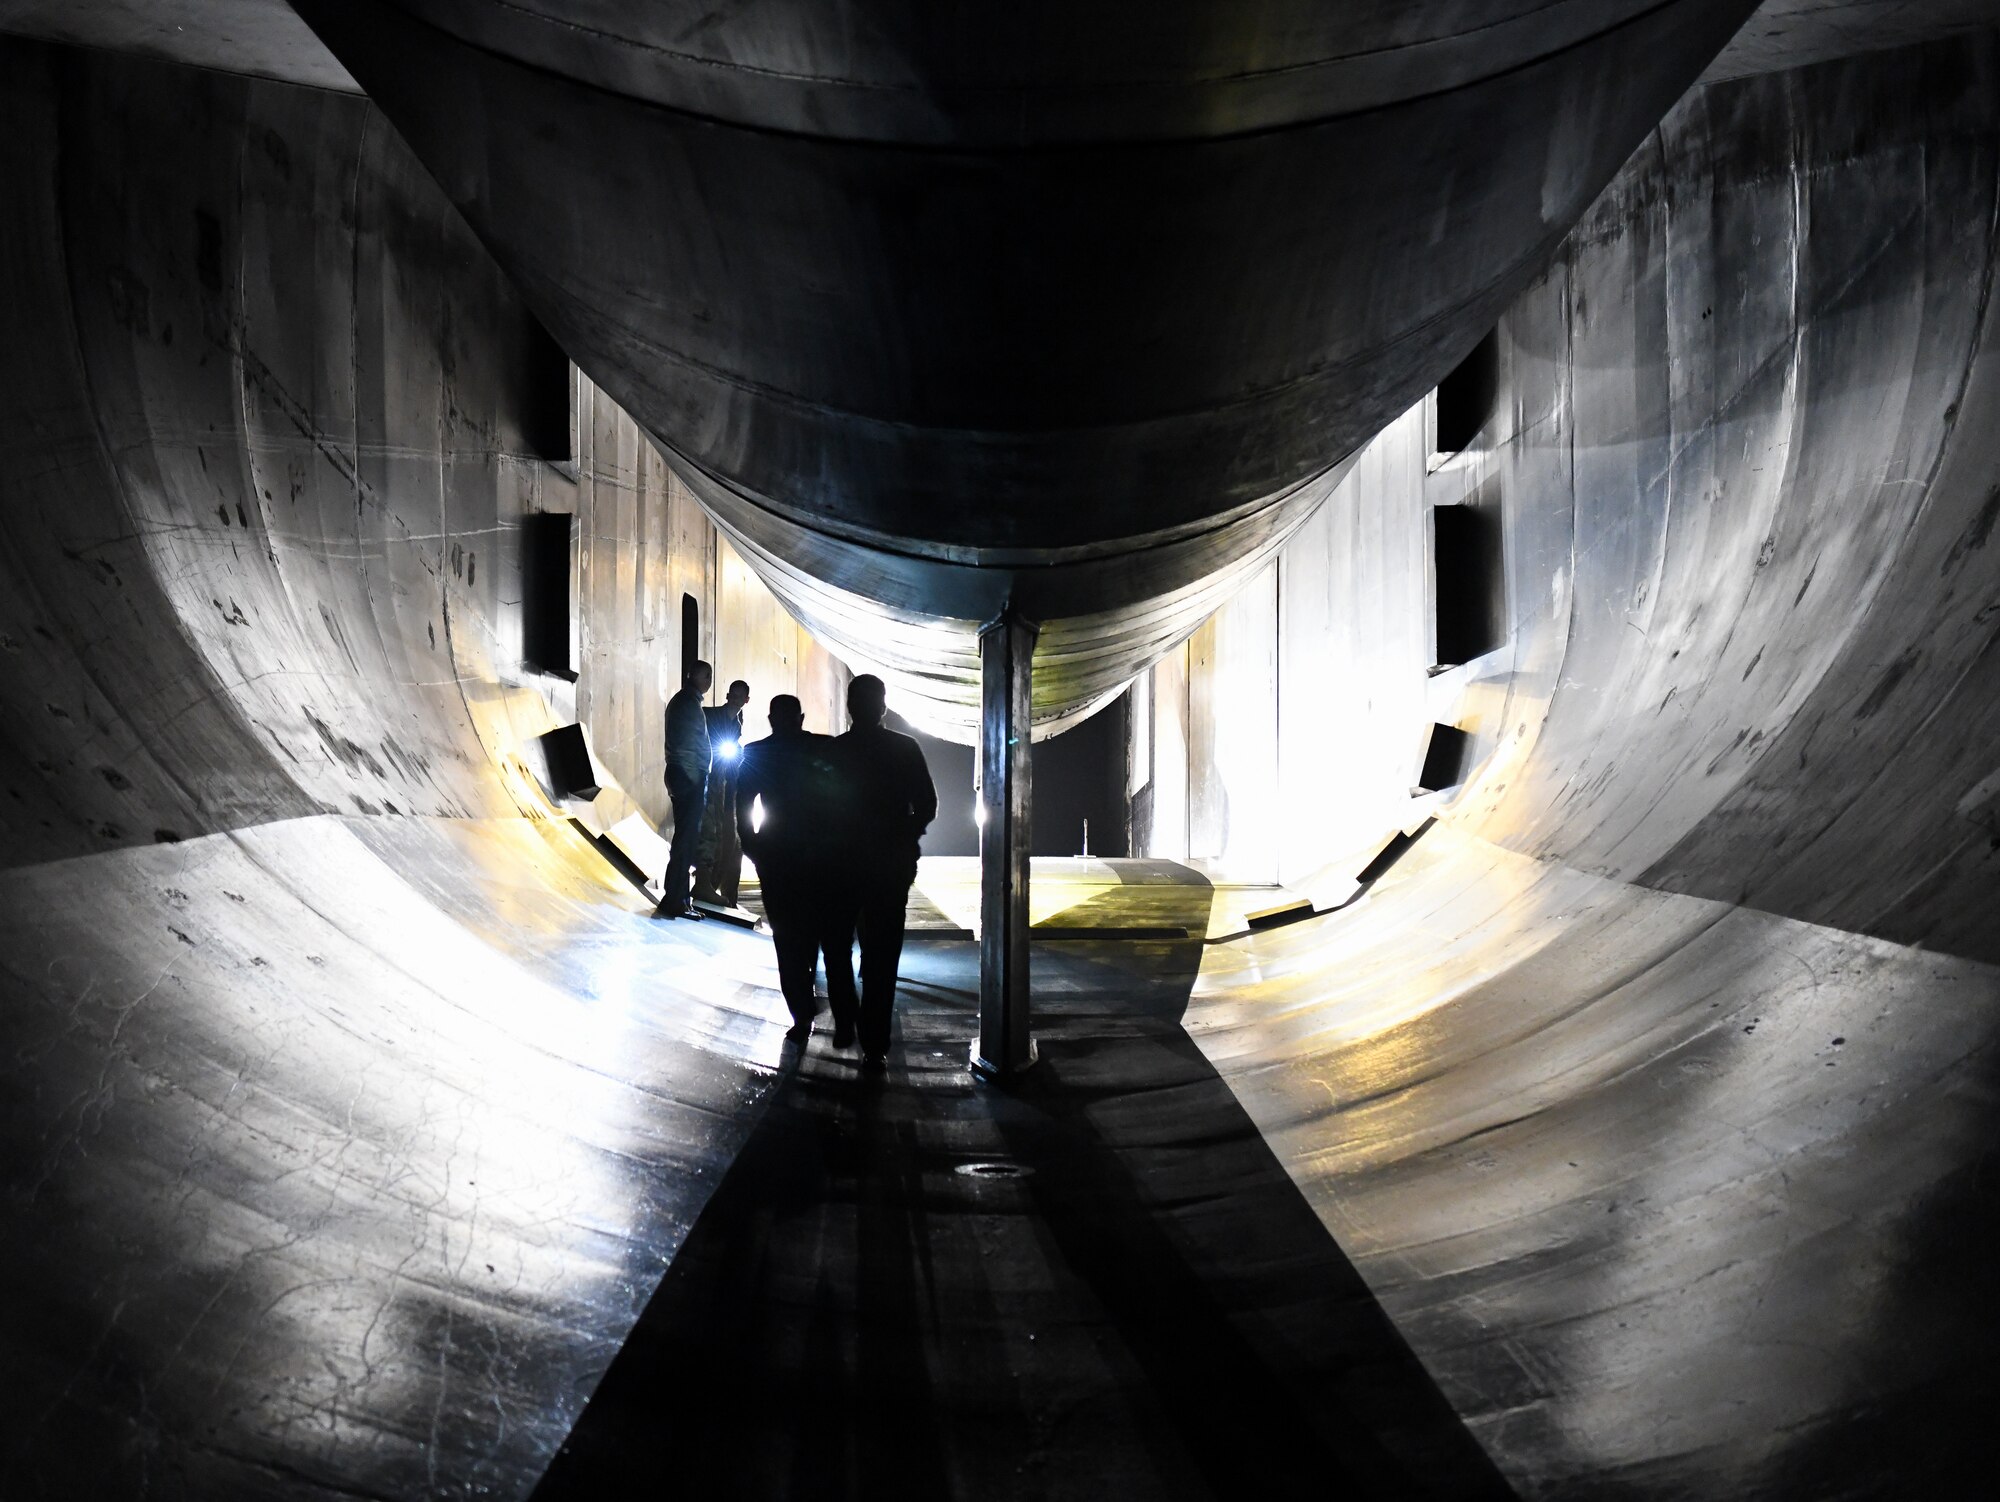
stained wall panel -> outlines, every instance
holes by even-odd
[[[1471,733],[1476,775],[1447,805],[1450,820],[1508,847],[1620,880],[1639,881],[1983,958],[1998,958],[1990,800],[1993,681],[1995,395],[1989,314],[1999,153],[2000,51],[1990,35],[1712,86],[1689,95],[1600,198],[1550,268],[1498,323],[1499,411],[1472,448],[1429,467],[1406,441],[1418,410],[1390,425],[1283,557],[1280,792],[1297,845],[1281,863],[1288,879],[1342,853],[1335,807],[1296,773],[1324,713],[1298,685],[1335,681],[1350,654],[1370,678],[1332,696],[1366,744],[1416,746],[1427,718]],[[1409,574],[1426,503],[1496,507],[1502,521],[1507,633],[1498,649],[1424,682],[1408,645],[1384,636],[1419,603],[1385,594]],[[1198,711],[1189,778],[1209,822],[1234,793],[1198,728],[1229,719],[1230,674],[1213,646],[1197,652],[1188,694]],[[1387,829],[1411,773],[1387,756],[1344,777],[1355,829]],[[1231,605],[1196,643],[1218,640]]]
[[[705,603],[706,651],[717,632],[716,533],[631,419],[579,377],[575,462],[545,463],[530,440],[549,350],[507,283],[391,129],[358,97],[10,41],[7,275],[10,279],[5,487],[11,641],[49,646],[36,662],[11,651],[10,860],[167,838],[318,810],[494,817],[543,807],[520,747],[551,725],[582,718],[606,767],[657,823],[667,818],[657,743],[682,591]],[[542,510],[575,513],[575,685],[534,672],[523,662],[519,519]],[[732,606],[757,615],[765,651],[797,658],[800,636],[767,597],[739,589]],[[70,608],[132,616],[130,631],[61,624]]]

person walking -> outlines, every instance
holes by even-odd
[[[836,1018],[835,1047],[854,1041],[838,1021],[854,991],[849,959],[854,938],[859,937],[861,980],[857,1024],[866,1067],[879,1071],[886,1063],[909,891],[917,873],[921,836],[937,813],[937,796],[920,748],[913,738],[885,727],[886,690],[881,678],[866,674],[853,678],[846,698],[853,728],[834,741],[835,763],[842,787],[839,817],[833,821],[847,852],[845,879],[831,897],[838,899],[837,920],[832,927],[834,950],[828,954],[828,987]]]
[[[668,700],[665,717],[665,778],[673,821],[669,861],[662,883],[663,896],[654,913],[654,918],[701,918],[689,899],[689,877],[699,846],[711,759],[711,751],[704,702],[713,682],[713,669],[706,661],[697,661],[684,677],[681,689]]]
[[[704,709],[712,752],[701,840],[694,881],[694,899],[735,907],[739,896],[742,854],[735,810],[738,764],[744,734],[743,716],[752,692],[747,682],[741,679],[730,682],[724,704]]]
[[[805,731],[801,702],[792,695],[778,695],[769,702],[770,736],[744,746],[738,773],[734,819],[741,847],[755,862],[766,918],[772,932],[782,990],[793,1019],[792,1036],[807,1037],[818,1008],[814,982],[822,948],[827,949],[830,978],[837,960],[851,963],[845,952],[831,947],[836,937],[828,894],[838,886],[827,806],[837,797],[831,738]],[[836,1032],[852,1037],[855,1024],[851,981],[835,1012]]]

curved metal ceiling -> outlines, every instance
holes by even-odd
[[[313,2],[299,7],[402,132],[563,345],[656,439],[793,607],[857,660],[886,667],[969,730],[976,678],[928,665],[965,657],[972,629],[1006,597],[1047,623],[1141,612],[1201,579],[1236,580],[1305,512],[1304,495],[1462,356],[1748,12],[1742,0],[1675,0],[1645,8],[1495,5],[1238,14],[1202,5],[1148,7],[1144,47],[1099,66],[1134,29],[1124,10],[1064,10],[1060,45],[1043,34],[1058,13],[1004,6],[841,13],[806,6],[709,11],[602,5],[557,25],[519,6]],[[1162,631],[1126,631],[1090,673],[1045,675],[1036,718],[1053,724],[1113,691],[1201,619],[1191,607]],[[1211,97],[1225,75],[1292,92],[1284,106],[1224,107]],[[1411,53],[1449,45],[1477,68],[1429,67]],[[833,79],[878,113],[818,101]],[[930,624],[916,660],[898,650],[912,618]],[[1158,76],[1173,88],[1124,93],[1117,82]],[[1060,123],[1070,97],[1088,103],[1088,123]],[[871,629],[872,605],[889,605],[903,623]],[[683,61],[704,81],[698,98],[677,83]],[[1311,82],[1337,60],[1347,86]],[[1109,68],[1110,90],[1076,88]]]

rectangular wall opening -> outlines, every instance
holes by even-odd
[[[681,603],[680,674],[679,683],[685,685],[700,658],[700,606],[693,594],[683,593]]]
[[[1493,415],[1498,393],[1499,341],[1497,328],[1486,335],[1462,361],[1436,387],[1434,405],[1434,428],[1431,448],[1434,462],[1469,448]]]
[[[1412,796],[1442,791],[1462,784],[1469,770],[1472,745],[1471,736],[1459,727],[1434,723],[1430,730],[1422,766]]]
[[[1433,672],[1462,664],[1498,648],[1506,638],[1505,594],[1499,505],[1474,503],[1432,507],[1435,655]]]
[[[572,658],[572,546],[574,515],[550,512],[527,515],[521,522],[522,569],[522,656],[527,665],[535,670],[574,681],[577,675]]]
[[[537,320],[529,319],[523,382],[521,416],[523,436],[531,451],[546,462],[566,464],[575,463],[572,367],[566,352]]]
[[[1123,857],[1129,853],[1128,731],[1131,704],[1129,692],[1057,737],[1032,744],[1032,783],[1031,853],[1037,856],[1076,856],[1087,851],[1094,856]]]
[[[550,789],[559,798],[595,799],[601,790],[584,729],[580,723],[571,723],[540,735],[538,739],[544,754]]]

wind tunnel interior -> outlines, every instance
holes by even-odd
[[[963,1066],[977,996],[968,862],[925,863],[889,1080],[869,1091],[831,1054],[789,1046],[767,939],[719,923],[662,925],[606,846],[655,873],[666,819],[658,706],[691,653],[836,729],[848,666],[802,626],[630,414],[571,362],[402,137],[322,50],[306,74],[0,36],[0,682],[4,901],[7,1419],[0,1492],[21,1497],[613,1496],[651,1469],[739,1494],[859,1494],[893,1470],[925,1494],[1214,1496],[1320,1481],[1365,1496],[1959,1496],[1988,1467],[2000,1006],[2000,367],[1988,321],[2000,203],[2000,38],[1982,28],[1817,61],[1769,6],[1655,129],[1437,387],[1372,436],[1312,513],[1102,715],[1037,750],[1086,745],[1128,857],[1038,861],[1032,890],[1042,1081],[1016,1095],[973,1088]],[[580,725],[593,797],[551,767],[543,737]]]

